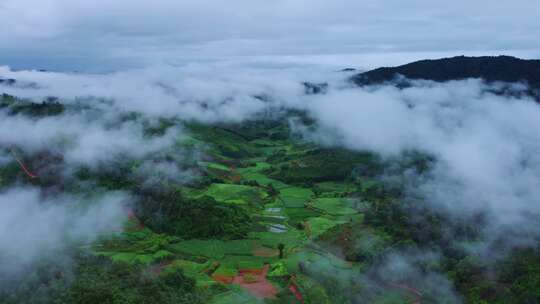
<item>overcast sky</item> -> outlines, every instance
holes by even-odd
[[[528,58],[540,57],[540,3],[536,0],[495,1],[491,0],[462,0],[446,1],[418,0],[154,0],[0,0],[0,65],[8,65],[14,68],[64,70],[107,71],[132,66],[165,63],[179,63],[235,56],[310,61],[369,67],[381,64],[393,65],[420,58],[464,54],[510,54]]]

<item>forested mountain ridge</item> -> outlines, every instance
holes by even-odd
[[[488,82],[526,82],[536,98],[540,97],[540,60],[527,60],[509,56],[489,56],[475,57],[457,56],[457,57],[429,60],[422,60],[395,67],[382,67],[355,75],[350,79],[359,86],[379,84],[395,80],[397,75],[401,75],[408,79],[416,80],[421,79],[430,80],[438,82],[442,82],[454,80],[461,80],[469,78],[480,78]],[[400,82],[397,84],[402,86],[407,84]]]

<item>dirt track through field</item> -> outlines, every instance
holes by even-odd
[[[16,155],[12,150],[12,154],[14,158],[24,172],[27,176],[33,179],[38,178],[38,176],[29,171],[27,167],[24,164]]]

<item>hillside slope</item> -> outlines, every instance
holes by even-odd
[[[498,81],[507,82],[527,82],[532,90],[536,90],[535,96],[540,96],[538,91],[540,88],[540,60],[526,60],[508,56],[489,57],[491,56],[475,57],[458,56],[458,57],[438,59],[434,60],[422,60],[395,67],[383,67],[379,68],[353,76],[351,80],[359,86],[378,84],[394,80],[397,75],[402,75],[409,79],[423,79],[441,82],[453,80],[460,80],[470,78],[481,78],[489,82],[494,82]]]

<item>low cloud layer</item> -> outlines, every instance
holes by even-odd
[[[299,94],[303,91],[300,83],[306,75],[306,69],[317,74],[308,78],[324,79],[328,74],[324,75],[320,69],[315,69],[310,66],[301,66],[290,68],[284,68],[278,64],[247,66],[233,62],[221,62],[213,64],[189,64],[178,67],[166,66],[157,66],[102,75],[82,74],[48,73],[33,71],[13,71],[6,67],[0,67],[0,77],[16,79],[23,83],[34,83],[34,89],[18,86],[3,86],[1,91],[17,96],[39,100],[49,96],[60,97],[63,102],[72,103],[91,98],[98,98],[114,102],[113,111],[135,111],[150,115],[175,116],[185,119],[196,119],[202,121],[239,121],[265,108],[265,102],[255,97],[259,95],[267,95],[279,101]],[[108,111],[107,104],[102,104]]]
[[[78,246],[90,243],[102,234],[107,234],[121,230],[125,217],[124,205],[129,202],[127,195],[119,192],[111,192],[91,200],[67,195],[56,197],[44,198],[36,188],[23,187],[13,188],[0,194],[0,256],[0,280],[6,279],[42,258],[50,258],[50,254],[61,254],[68,245]]]
[[[331,292],[332,297],[337,298],[342,297],[348,299],[354,299],[354,303],[373,303],[389,297],[390,294],[399,295],[401,300],[409,303],[418,303],[422,302],[435,303],[444,299],[445,303],[461,303],[461,298],[448,278],[434,270],[426,269],[425,265],[436,263],[440,257],[435,252],[405,251],[403,252],[389,252],[377,261],[361,271],[344,267],[334,256],[322,254],[315,257],[311,256],[306,256],[301,263],[309,276],[323,280],[335,287]]]
[[[17,146],[29,153],[34,153],[45,150],[51,150],[55,152],[61,152],[65,161],[70,164],[81,164],[92,166],[120,155],[127,157],[138,158],[172,145],[183,135],[178,128],[172,128],[164,136],[149,138],[145,138],[141,124],[130,122],[121,123],[111,126],[106,125],[107,121],[102,119],[90,119],[82,115],[66,115],[35,119],[22,116],[8,116],[0,113],[0,146]],[[19,130],[15,134],[13,130]]]
[[[521,230],[521,236],[539,235],[534,223],[538,217],[540,196],[536,188],[540,181],[540,135],[533,131],[540,129],[540,106],[531,99],[516,99],[487,93],[488,86],[478,80],[468,80],[440,84],[429,82],[419,82],[411,88],[400,90],[389,86],[375,88],[339,90],[316,98],[306,107],[319,121],[321,127],[316,137],[332,144],[341,144],[353,149],[376,151],[387,156],[394,156],[406,150],[417,150],[435,156],[437,161],[431,178],[423,181],[419,188],[411,190],[432,204],[434,208],[444,210],[457,217],[468,217],[479,212],[488,212],[489,227],[486,231],[486,237],[497,238],[508,229]]]

